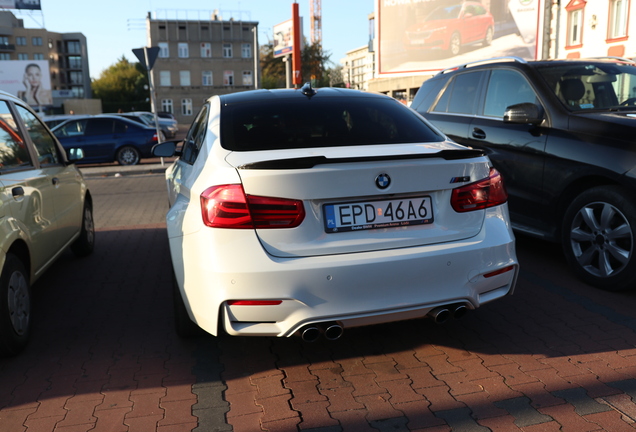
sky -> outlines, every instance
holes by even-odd
[[[23,20],[26,28],[42,28],[59,33],[80,32],[87,38],[90,76],[98,79],[101,72],[114,64],[123,56],[132,61],[138,61],[131,49],[146,46],[145,19],[149,11],[154,16],[170,18],[207,19],[208,12],[218,9],[224,21],[232,17],[238,20],[259,22],[259,45],[273,39],[273,26],[291,19],[293,0],[110,0],[106,1],[68,0],[41,0],[42,11],[30,11],[11,10],[15,15]],[[323,50],[330,55],[330,60],[337,65],[347,52],[366,45],[369,37],[368,14],[374,11],[375,0],[322,0],[322,30]],[[310,41],[310,0],[298,0],[300,15],[303,19],[303,34]]]

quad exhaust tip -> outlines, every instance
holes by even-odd
[[[467,313],[468,309],[465,304],[452,304],[454,305],[442,306],[435,308],[426,315],[431,318],[436,323],[440,324],[445,322],[452,318],[457,319],[461,318]]]
[[[334,341],[340,338],[344,331],[343,327],[339,324],[335,322],[330,322],[328,323],[311,324],[304,327],[300,330],[300,335],[303,341],[308,342],[314,342],[319,339],[322,334],[325,338],[330,341]]]

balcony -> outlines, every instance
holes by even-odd
[[[0,43],[0,52],[5,52],[3,53],[10,52],[15,52],[15,45],[13,44],[8,44]]]

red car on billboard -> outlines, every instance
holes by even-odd
[[[481,3],[469,1],[459,4],[439,7],[435,9],[422,21],[407,28],[405,36],[405,48],[409,50],[420,49],[439,49],[447,51],[451,56],[458,55],[462,46],[480,42],[485,46],[491,45],[494,32],[494,18],[490,13]]]

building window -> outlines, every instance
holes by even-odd
[[[18,60],[28,60],[29,58],[28,59],[28,54],[24,53],[18,53]]]
[[[32,37],[32,45],[35,46],[41,46],[43,45],[43,41],[42,37]]]
[[[567,28],[567,47],[574,47],[582,45],[583,15],[585,3],[575,0],[573,0],[565,7],[568,15]]]
[[[189,70],[183,70],[179,72],[180,84],[180,86],[189,86],[191,85],[190,72]]]
[[[171,84],[171,76],[170,71],[160,71],[159,75],[160,79],[160,86],[170,86]]]
[[[80,41],[66,41],[66,52],[69,54],[81,54],[81,46],[79,42]]]
[[[187,98],[189,99],[182,99],[181,104],[182,111],[182,115],[187,116],[191,116],[192,114],[192,99]]]
[[[71,90],[75,98],[84,98],[84,87],[71,87]]]
[[[159,42],[158,44],[159,50],[158,57],[161,58],[169,58],[169,47],[168,43],[164,42]]]
[[[173,113],[173,103],[172,99],[163,99],[161,102],[161,107],[162,111],[166,112]]]
[[[179,43],[178,46],[178,57],[181,58],[188,58],[189,56],[189,50],[188,43]]]
[[[211,58],[212,54],[211,43],[207,42],[202,42],[200,45],[200,54],[202,58]]]
[[[252,71],[250,70],[244,70],[242,74],[242,84],[246,86],[250,86],[253,85],[253,78]]]
[[[223,46],[223,57],[226,58],[231,58],[233,57],[232,48],[232,44],[230,43],[224,43]]]
[[[227,86],[233,86],[234,84],[234,80],[233,71],[229,70],[225,70],[224,73],[224,85]]]
[[[36,60],[44,60],[44,54],[40,53],[36,53],[34,54],[33,55],[33,59]]]
[[[213,84],[213,75],[212,71],[203,71],[202,74],[202,85],[205,86],[212,86]]]
[[[10,54],[8,53],[0,53],[0,60],[11,60]]]
[[[82,67],[82,60],[81,56],[68,56],[67,63],[68,61],[68,68],[73,69],[81,69]]]
[[[252,57],[251,48],[251,44],[249,43],[244,43],[243,42],[241,51],[242,57],[243,58],[250,58]]]
[[[16,45],[21,46],[25,46],[27,45],[27,41],[26,37],[16,37]]]
[[[79,85],[83,84],[83,76],[81,72],[74,71],[70,71],[72,72],[69,72],[69,79],[68,83],[71,84]]]
[[[9,45],[9,38],[6,36],[1,36],[0,39],[0,45]]]
[[[615,39],[625,37],[627,36],[627,31],[628,9],[629,4],[628,0],[610,0],[610,6],[609,39]]]

